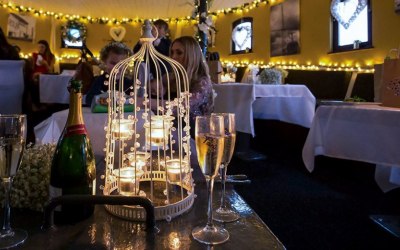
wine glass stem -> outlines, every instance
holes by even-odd
[[[227,164],[223,164],[222,167],[221,169],[220,167],[221,178],[222,190],[221,201],[220,208],[226,208],[225,201],[225,190],[226,178],[227,168]]]
[[[3,183],[4,191],[4,196],[5,194],[4,201],[4,208],[3,221],[3,225],[1,230],[0,235],[6,235],[10,233],[11,233],[10,220],[10,192],[12,180],[11,178],[3,178],[2,183]]]
[[[212,206],[213,194],[214,178],[211,178],[205,182],[207,182],[208,201],[208,219],[207,226],[209,227],[213,227],[212,216]]]

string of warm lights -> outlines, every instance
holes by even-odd
[[[58,13],[44,10],[41,8],[37,9],[30,7],[26,7],[22,5],[17,5],[11,2],[0,1],[0,6],[4,8],[9,9],[16,12],[23,13],[27,13],[31,14],[35,16],[54,17],[55,19],[74,20],[83,22],[105,24],[117,24],[140,23],[144,22],[145,18],[129,18],[125,17],[121,18],[97,17],[85,16],[66,14],[60,12]],[[163,19],[168,22],[174,22],[189,21],[196,20],[196,17],[186,16],[188,17],[172,18]],[[149,19],[151,22],[159,18]]]
[[[331,63],[320,62],[316,65],[309,62],[305,64],[300,64],[296,62],[270,62],[266,64],[264,61],[251,61],[247,60],[239,61],[231,61],[222,59],[221,63],[223,67],[227,67],[227,65],[238,67],[249,67],[270,68],[275,67],[292,70],[300,70],[323,71],[354,71],[362,73],[374,73],[373,65],[368,65],[362,66],[358,63],[351,64],[347,63],[339,63],[329,62]],[[71,60],[80,60],[80,53],[64,53],[60,56],[56,56],[56,61],[61,62]],[[21,58],[27,59],[32,57],[31,53],[26,54],[20,53]],[[99,60],[99,55],[94,56]]]
[[[256,66],[263,68],[277,67],[294,70],[315,70],[338,71],[356,71],[360,72],[373,73],[374,71],[372,64],[361,67],[359,63],[352,64],[340,63],[330,63],[320,62],[317,64],[312,64],[308,62],[305,64],[299,64],[296,62],[270,62],[267,64],[262,61],[255,61],[251,62],[247,60],[241,61],[233,61],[223,60],[222,62],[223,66],[230,64],[236,67],[248,67],[249,65]],[[0,6],[16,12],[29,13],[38,16],[53,17],[57,19],[73,20],[91,23],[108,24],[116,24],[139,23],[144,22],[145,18],[119,18],[97,17],[83,16],[58,13],[43,10],[42,8],[36,9],[15,4],[11,2],[0,1]],[[256,0],[252,2],[244,4],[240,6],[210,12],[209,15],[218,16],[227,14],[247,12],[264,4],[276,5],[282,2],[285,0]],[[192,16],[176,18],[163,19],[168,22],[197,22],[198,14],[196,13]],[[61,62],[67,60],[76,59],[80,59],[80,54],[71,54],[67,53],[60,56],[56,56],[56,61]],[[32,55],[20,53],[21,58],[28,58]],[[199,9],[195,0],[195,9]],[[151,20],[155,20],[159,18],[149,19]]]
[[[53,17],[57,19],[71,20],[75,20],[83,22],[105,24],[117,24],[139,23],[143,23],[145,19],[149,19],[151,22],[159,18],[133,18],[125,17],[119,18],[99,17],[83,16],[63,13],[59,12],[59,13],[43,10],[42,8],[38,9],[33,8],[15,4],[11,2],[0,1],[0,6],[4,8],[9,9],[16,12],[23,13],[28,13],[36,16]],[[263,3],[267,4],[270,3],[271,5],[284,1],[282,0],[255,0],[254,2],[248,3],[235,7],[224,9],[219,10],[209,13],[209,14],[217,17],[223,14],[226,15],[226,14],[248,12],[248,11],[258,7]],[[193,21],[197,23],[198,17],[197,13],[195,15],[183,17],[168,18],[164,19],[166,21],[170,23],[187,22]],[[197,9],[199,5],[194,5],[195,9]]]
[[[55,55],[55,58],[57,62],[61,62],[69,60],[78,60],[81,58],[81,54],[77,53],[63,53],[61,56]],[[26,54],[22,52],[20,52],[20,58],[27,59],[32,58],[32,53],[28,53]],[[99,60],[99,56],[97,55],[93,56],[98,59],[96,60]]]
[[[247,67],[252,66],[250,67],[269,68],[276,67],[284,69],[295,70],[300,70],[323,71],[349,71],[353,72],[354,71],[362,73],[374,73],[374,69],[372,65],[367,65],[362,67],[359,63],[352,64],[338,63],[327,63],[321,62],[317,65],[309,62],[305,64],[299,64],[296,62],[270,62],[266,64],[262,61],[234,61],[222,60],[221,63],[224,68],[228,65],[232,65],[236,67]]]

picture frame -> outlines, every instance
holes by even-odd
[[[21,15],[13,13],[10,13],[8,17],[7,30],[7,36],[9,39],[13,39],[32,42],[34,39],[35,35],[35,31],[36,19],[33,17]]]

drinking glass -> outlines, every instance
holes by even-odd
[[[206,179],[208,199],[208,210],[207,212],[208,216],[207,225],[195,227],[192,231],[192,236],[199,242],[211,245],[223,243],[229,239],[229,234],[227,230],[213,224],[212,215],[212,197],[214,181],[215,178],[218,174],[218,170],[220,166],[223,154],[224,145],[224,128],[223,117],[219,116],[196,116],[195,131],[195,136],[197,156],[201,170]]]
[[[227,206],[225,198],[225,188],[227,168],[231,160],[234,150],[236,138],[235,119],[235,113],[215,113],[214,115],[222,116],[223,118],[225,131],[224,138],[224,145],[222,161],[219,169],[220,173],[222,188],[221,202],[220,206],[214,213],[213,219],[217,221],[224,222],[231,222],[237,220],[239,217],[238,213],[237,213],[228,207]]]
[[[15,247],[16,246],[23,243],[27,238],[27,232],[19,229],[12,229],[10,225],[10,191],[13,179],[20,164],[25,146],[26,130],[26,115],[0,115],[0,176],[4,190],[4,208],[3,225],[0,231],[0,249]]]

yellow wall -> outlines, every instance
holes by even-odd
[[[372,25],[373,33],[373,44],[374,48],[341,53],[330,54],[330,1],[300,0],[300,14],[301,18],[300,31],[300,39],[301,53],[297,55],[269,58],[269,5],[262,3],[258,8],[241,13],[221,14],[215,20],[217,32],[215,48],[209,48],[210,51],[218,51],[223,60],[236,61],[261,61],[265,63],[272,62],[295,62],[299,64],[305,64],[310,63],[316,65],[322,62],[327,63],[358,63],[362,66],[370,65],[382,62],[389,49],[400,47],[400,33],[398,29],[400,25],[400,15],[394,14],[394,2],[390,0],[371,0],[373,21]],[[246,16],[254,17],[254,34],[253,53],[241,55],[230,55],[231,43],[230,39],[232,22]],[[19,45],[24,53],[33,53],[36,49],[36,42],[41,39],[50,41],[51,35],[52,17],[37,17],[35,41],[31,42],[10,40],[11,43]],[[97,55],[102,46],[110,41],[109,30],[112,25],[92,24],[87,24],[88,29],[87,46]],[[194,35],[193,22],[184,21],[170,24],[172,38],[183,35]],[[123,25],[127,31],[124,41],[132,48],[140,36],[139,28],[141,24],[137,23]],[[54,51],[56,55],[71,54],[78,55],[78,51],[70,49],[61,49],[60,34],[60,27],[66,20],[54,20],[56,29],[56,45]],[[0,7],[0,26],[6,32],[7,21],[9,10]]]
[[[274,62],[296,62],[303,65],[309,63],[316,65],[323,63],[351,63],[353,64],[358,63],[362,66],[371,65],[375,63],[381,63],[389,50],[400,46],[400,32],[397,31],[400,26],[400,15],[394,13],[394,2],[390,0],[371,0],[372,12],[373,48],[348,52],[329,54],[331,41],[330,34],[330,1],[300,0],[300,39],[301,53],[296,55],[276,57],[269,58],[269,5],[263,4],[257,9],[251,10],[247,13],[235,14],[231,14],[219,17],[216,22],[216,27],[218,31],[215,48],[210,49],[214,51],[219,51],[223,59],[231,61],[242,61],[249,60],[249,62],[255,61]],[[245,55],[230,55],[231,42],[226,38],[230,37],[231,25],[233,21],[245,16],[250,16],[254,18],[254,37],[253,52]]]

